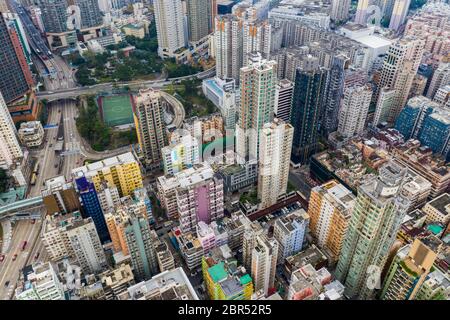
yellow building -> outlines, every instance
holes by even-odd
[[[310,229],[313,235],[318,241],[319,246],[326,249],[331,255],[332,260],[337,262],[347,230],[351,214],[355,201],[355,196],[346,188],[336,180],[332,180],[312,189],[309,203],[308,212],[310,219]]]
[[[143,182],[139,164],[131,152],[123,154],[86,165],[72,170],[72,176],[76,178],[84,174],[86,178],[94,183],[96,190],[100,189],[101,184],[105,181],[112,185],[116,186],[121,197],[129,195],[135,190],[143,187]]]
[[[425,204],[425,206],[421,209],[427,214],[426,223],[428,224],[433,222],[437,222],[442,223],[445,227],[450,221],[450,194],[445,193]]]
[[[208,295],[211,300],[251,300],[251,297],[254,291],[253,286],[252,279],[249,274],[243,272],[237,265],[237,261],[233,258],[220,258],[221,249],[219,248],[214,249],[207,255],[202,257],[202,267],[203,277]]]

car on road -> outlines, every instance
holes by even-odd
[[[6,287],[8,287],[10,283],[10,282],[11,281],[7,280],[4,285]]]
[[[39,252],[37,253],[36,254],[34,257],[35,260],[37,260],[40,254]]]
[[[15,261],[17,257],[17,253],[16,255],[15,253],[12,259],[12,261]]]
[[[35,222],[35,219],[32,219],[31,224],[35,224],[36,220]]]
[[[52,142],[49,146],[50,147],[54,146],[53,145]]]
[[[0,255],[0,262],[4,261],[5,257],[5,255]]]

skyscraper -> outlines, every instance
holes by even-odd
[[[287,123],[290,123],[291,117],[291,112],[293,100],[294,83],[286,79],[282,79],[277,83],[275,90],[275,100],[274,111],[275,117]]]
[[[273,120],[273,116],[275,99],[275,87],[277,82],[276,73],[277,65],[275,61],[268,61],[262,58],[260,54],[252,54],[248,66],[241,68],[240,79],[241,83],[240,90],[240,109],[238,112],[238,123],[236,126],[236,152],[241,162],[249,159],[258,159],[258,155],[260,132],[265,123],[269,123]]]
[[[215,29],[214,38],[216,66],[216,76],[222,79],[229,78],[233,78],[238,84],[240,73],[240,69],[243,63],[243,39],[242,20],[234,15],[229,14],[225,15],[217,15],[215,18]]]
[[[310,156],[317,151],[318,145],[318,139],[321,119],[323,112],[323,105],[326,86],[327,75],[327,71],[319,66],[317,58],[308,55],[306,58],[305,68],[298,68],[295,83],[293,104],[291,122],[294,127],[293,150],[293,155],[299,159],[302,164],[309,162]]]
[[[383,284],[383,288],[380,296],[382,300],[414,300],[422,284],[426,279],[435,261],[442,242],[437,238],[432,236],[422,239],[416,238],[413,243],[403,247],[398,251],[391,264]]]
[[[110,238],[105,219],[95,188],[93,183],[88,181],[85,176],[81,176],[75,179],[78,191],[80,195],[85,213],[86,217],[91,217],[94,223],[98,233],[100,239],[103,243],[111,239]]]
[[[391,17],[390,19],[389,28],[390,29],[397,31],[400,27],[405,21],[409,8],[411,1],[412,0],[395,0]]]
[[[350,137],[362,133],[365,127],[368,112],[372,94],[372,90],[369,84],[364,86],[357,86],[346,88],[343,96],[339,113],[338,132],[345,137]]]
[[[331,10],[330,17],[333,21],[338,22],[344,21],[348,19],[350,6],[351,1],[349,0],[332,0],[331,3]]]
[[[17,131],[10,114],[4,99],[0,91],[0,163],[5,163],[8,167],[19,160],[23,157],[23,153],[20,147],[19,142],[17,136]],[[2,36],[0,33],[0,37]]]
[[[273,289],[274,285],[276,270],[278,251],[278,242],[274,239],[269,239],[264,235],[260,235],[256,237],[255,245],[252,252],[251,269],[251,273],[254,283],[254,290],[257,291],[262,290],[266,296],[269,294],[269,290]]]
[[[126,222],[124,229],[125,237],[128,250],[131,257],[131,262],[136,279],[141,280],[150,279],[154,274],[158,273],[158,265],[155,251],[153,246],[150,227],[147,219],[134,215],[130,215],[129,219]]]
[[[292,147],[292,140],[294,132],[293,126],[275,118],[272,123],[266,123],[261,131],[260,136],[259,164],[258,187],[258,198],[260,201],[260,208],[263,209],[275,204],[280,196],[286,194],[288,182],[290,158]]]
[[[75,5],[77,5],[80,9],[81,24],[81,28],[84,29],[90,28],[102,25],[102,21],[103,21],[99,6],[98,0],[74,0]]]
[[[428,86],[427,97],[430,99],[434,99],[435,95],[439,88],[450,84],[450,63],[441,63],[438,67],[434,72],[429,87]]]
[[[188,27],[189,35],[189,41],[194,44],[198,42],[204,38],[209,34],[209,20],[210,16],[208,14],[210,10],[209,8],[211,5],[209,0],[186,0],[187,10]]]
[[[165,130],[165,125],[163,117],[163,101],[160,92],[152,89],[147,89],[145,90],[140,90],[135,99],[136,103],[134,115],[135,122],[140,148],[144,158],[144,161],[147,167],[158,168],[162,165],[162,158],[161,149],[167,145],[167,138]]]
[[[186,43],[183,10],[181,0],[157,0],[153,1],[155,13],[155,19],[157,31],[158,45],[158,55],[163,58],[170,57],[179,49],[185,47]]]
[[[367,10],[371,3],[370,4],[370,0],[358,0],[357,9],[354,23],[365,25],[367,21]]]
[[[271,25],[268,20],[258,20],[247,18],[243,20],[243,66],[246,66],[248,64],[248,60],[249,54],[257,52],[261,53],[262,57],[265,59],[269,59],[271,44]]]
[[[347,232],[351,215],[355,201],[355,196],[346,187],[334,180],[313,188],[311,192],[308,209],[308,213],[310,218],[310,222],[309,226],[312,234],[317,240],[317,244],[330,252],[333,261],[337,261],[339,257],[344,239]]]
[[[379,287],[378,281],[389,255],[390,250],[395,241],[398,230],[406,212],[405,208],[410,205],[401,195],[401,189],[407,170],[390,161],[379,169],[379,176],[368,181],[359,187],[355,205],[350,219],[346,237],[343,244],[336,270],[336,276],[345,286],[345,295],[351,298],[368,299],[372,297],[375,288]]]
[[[343,54],[339,54],[330,57],[331,61],[331,66],[328,74],[328,78],[326,86],[326,91],[324,99],[324,108],[321,123],[321,130],[322,136],[326,137],[338,128],[339,108],[342,95],[345,83],[345,70],[347,69],[349,62],[349,58]]]
[[[67,31],[67,11],[68,4],[66,0],[39,0],[39,7],[42,12],[42,19],[46,33],[62,33]]]
[[[31,74],[20,46],[20,43],[16,36],[16,41],[14,42],[7,27],[4,17],[0,14],[0,43],[2,44],[0,47],[0,74],[2,75],[0,78],[0,92],[3,96],[2,100],[4,100],[7,104],[15,100],[24,96],[29,91],[32,83],[28,82],[32,79]],[[1,101],[0,104],[4,104]]]
[[[373,101],[377,102],[377,107],[375,113],[375,124],[379,123],[380,119],[384,118],[389,123],[393,123],[403,107],[406,103],[413,81],[421,61],[424,50],[425,41],[412,37],[404,37],[391,45],[384,59],[379,80],[377,84],[377,89],[373,97]],[[379,102],[381,91],[388,89],[395,90],[393,102],[386,110],[380,110],[381,107],[387,107]]]

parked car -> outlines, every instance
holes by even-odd
[[[4,255],[0,255],[0,262],[2,262],[5,258],[5,256]]]

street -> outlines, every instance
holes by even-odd
[[[38,238],[41,227],[41,222],[37,221],[33,224],[31,220],[19,220],[21,221],[16,221],[13,227],[13,233],[10,250],[5,254],[5,258],[3,262],[0,262],[0,300],[7,300],[13,297],[19,275],[23,267],[30,263],[34,257],[32,254],[37,251],[33,250],[33,244],[37,244],[36,239]],[[23,252],[21,247],[24,241],[28,241],[24,251]],[[14,262],[14,256],[17,255]]]

